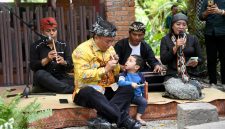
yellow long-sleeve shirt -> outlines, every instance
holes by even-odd
[[[116,53],[113,47],[111,46],[107,51],[103,52],[98,48],[93,39],[93,38],[90,39],[86,41],[81,44],[73,51],[72,56],[74,67],[75,88],[73,95],[73,99],[76,92],[77,94],[82,86],[89,84],[93,85],[97,85],[100,81],[102,78],[102,76],[106,74],[105,69],[104,67],[100,66],[100,64],[98,60],[100,60],[104,62],[108,62],[110,59],[111,54],[115,54]],[[120,68],[119,63],[114,69],[114,75],[115,75],[119,74]],[[108,87],[110,85],[101,85],[104,89],[104,87]]]

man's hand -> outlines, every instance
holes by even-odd
[[[53,50],[49,52],[47,57],[42,59],[41,62],[42,66],[45,66],[46,65],[55,58],[56,58],[57,54],[55,51],[56,50]]]
[[[111,58],[114,60],[120,61],[119,60],[119,56],[116,54],[114,54],[114,56],[113,54]]]
[[[67,63],[62,56],[58,55],[56,59],[56,61],[57,63],[62,65],[66,65]]]
[[[154,72],[158,73],[162,71],[163,69],[161,65],[156,65],[154,68],[153,72]]]
[[[47,57],[49,60],[50,61],[54,60],[53,59],[57,57],[57,54],[55,50],[53,50],[49,52]]]
[[[221,10],[218,8],[217,4],[213,4],[215,5],[209,6],[207,8],[207,13],[210,14],[221,14]]]
[[[105,67],[105,71],[108,72],[112,70],[116,67],[118,60],[112,60],[108,61],[108,62]]]
[[[110,55],[110,60],[116,60],[118,63],[119,59],[119,56],[116,54],[110,54],[111,56]]]

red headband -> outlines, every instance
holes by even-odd
[[[56,18],[50,17],[46,17],[48,18],[42,18],[40,21],[40,28],[42,31],[45,30],[52,28],[56,28],[57,27],[57,23],[55,19]]]

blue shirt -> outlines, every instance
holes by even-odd
[[[142,77],[141,76],[140,77],[141,73],[128,73],[125,72],[121,73],[119,77],[118,84],[120,86],[131,86],[132,82],[133,83],[141,84],[145,82],[144,81]],[[138,86],[134,91],[134,95],[137,96],[144,96],[144,86]]]

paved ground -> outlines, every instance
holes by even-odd
[[[160,120],[156,121],[149,121],[147,122],[147,126],[144,126],[140,128],[142,129],[177,129],[177,125],[176,120]],[[84,127],[77,127],[63,128],[66,129],[88,129],[86,126]],[[225,117],[220,117],[220,120],[225,120]]]
[[[147,126],[142,126],[141,129],[176,129],[177,127],[176,120],[162,120],[160,121],[151,121],[147,122]],[[63,128],[66,129],[88,129],[88,127],[86,126],[82,127],[77,127]]]
[[[175,120],[158,120],[156,121],[149,121],[147,122],[147,126],[142,126],[141,129],[177,129],[177,121]],[[88,129],[88,127],[86,126],[82,127],[77,127],[63,128],[66,129]],[[218,89],[223,91],[225,89],[220,85],[216,86],[212,86]],[[225,120],[225,117],[220,117],[220,120]]]

